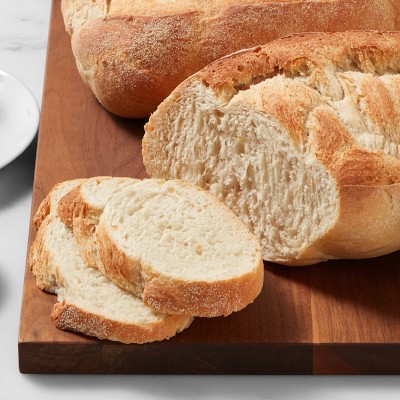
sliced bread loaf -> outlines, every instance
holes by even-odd
[[[400,33],[347,32],[343,33],[295,35],[277,40],[264,46],[242,51],[218,60],[185,81],[163,102],[149,120],[143,142],[143,157],[148,174],[154,178],[181,179],[207,189],[236,213],[261,242],[264,259],[288,265],[308,265],[329,259],[374,257],[400,249]]]
[[[96,236],[95,233],[100,216],[105,206],[112,196],[119,192],[125,186],[138,182],[138,180],[130,178],[126,178],[108,177],[104,176],[102,177],[96,177],[85,180],[71,190],[59,201],[58,208],[58,215],[65,224],[72,228],[76,240],[82,257],[89,266],[103,270],[101,261],[98,256]]]
[[[259,245],[253,236],[230,210],[205,191],[179,181],[144,180],[124,188],[107,203],[101,216],[97,231],[99,253],[107,276],[120,286],[142,297],[145,303],[159,311],[209,317],[224,315],[240,310],[253,301],[260,292],[263,284],[263,265]]]
[[[161,314],[144,305],[142,300],[114,285],[111,281],[98,271],[87,266],[80,256],[73,234],[57,216],[51,214],[42,222],[31,250],[29,260],[31,268],[36,277],[38,286],[42,289],[57,294],[58,303],[54,306],[51,317],[57,328],[74,331],[99,338],[120,341],[126,343],[142,343],[161,340],[173,336],[190,325],[192,317],[181,315],[171,315]]]

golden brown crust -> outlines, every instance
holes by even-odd
[[[76,214],[78,214],[78,205],[82,205],[82,199],[80,193],[79,187],[72,190],[60,199],[57,210],[57,214],[58,216],[64,224],[71,228],[73,223],[73,220]]]
[[[55,285],[54,277],[49,276],[47,268],[52,262],[52,257],[45,244],[45,236],[47,227],[51,221],[51,216],[46,216],[42,222],[39,228],[34,241],[32,244],[28,254],[28,258],[27,262],[29,267],[36,279],[36,283],[39,288],[48,292],[54,293]]]
[[[50,212],[51,206],[51,192],[49,192],[45,198],[43,200],[39,206],[33,218],[32,223],[35,229],[38,230],[40,226]]]
[[[264,269],[261,255],[254,272],[243,275],[240,278],[223,281],[211,282],[190,282],[158,276],[151,278],[151,272],[147,274],[146,278],[148,281],[144,284],[143,299],[144,303],[158,311],[173,314],[186,314],[204,317],[226,316],[234,312],[241,310],[254,301],[261,291],[264,279],[263,274]]]
[[[104,272],[97,257],[97,246],[93,243],[94,239],[93,236],[95,233],[95,224],[91,216],[91,212],[87,203],[84,199],[81,192],[80,187],[74,189],[66,195],[60,200],[57,212],[60,219],[73,230],[80,254],[86,264],[93,268],[99,269]]]
[[[142,267],[140,263],[129,259],[124,253],[119,251],[119,247],[115,244],[100,222],[97,229],[96,234],[98,245],[99,255],[104,269],[103,273],[118,286],[134,294],[139,297],[142,297],[143,290],[142,273]]]
[[[195,62],[192,49],[196,47],[199,39],[199,16],[194,13],[187,13],[182,15],[174,15],[162,17],[145,17],[115,16],[103,19],[98,19],[88,26],[82,27],[78,33],[72,37],[72,47],[77,61],[78,69],[104,107],[116,114],[126,117],[131,117],[133,112],[135,117],[148,117],[149,110],[153,110],[157,107],[160,98],[165,98],[181,81],[180,76],[189,76],[188,66]],[[161,60],[168,58],[172,68],[165,65],[161,68]],[[169,40],[165,41],[166,36]]]
[[[333,67],[337,72],[348,71],[359,71],[363,73],[381,74],[399,71],[400,67],[400,61],[398,56],[400,49],[399,33],[395,32],[359,31],[347,31],[349,32],[325,33],[313,33],[295,34],[280,38],[265,45],[242,51],[220,59],[214,62],[186,81],[185,86],[196,80],[202,80],[213,88],[218,94],[224,89],[231,89],[234,95],[239,90],[247,89],[255,78],[259,82],[270,78],[279,74],[288,77],[306,77],[322,93],[332,94],[329,82],[333,77],[328,68]]]
[[[326,2],[310,1],[246,1],[245,5],[241,1],[224,0],[216,2],[174,2],[172,6],[139,2],[114,1],[109,9],[105,11],[104,18],[91,19],[73,34],[72,44],[79,71],[83,79],[91,88],[101,103],[111,112],[126,117],[146,117],[184,79],[220,57],[238,50],[266,43],[278,37],[296,32],[337,31],[372,29],[393,30],[399,29],[400,8],[390,0],[338,0]]]
[[[119,286],[134,293],[141,293],[145,303],[157,311],[173,314],[182,314],[205,317],[225,316],[240,310],[253,301],[261,291],[264,280],[264,269],[261,254],[256,262],[254,270],[237,278],[223,281],[207,282],[185,281],[155,274],[150,266],[146,266],[135,260],[128,258],[113,241],[113,240],[100,223],[98,230],[98,237],[100,253],[103,263],[106,267],[106,275]]]
[[[169,315],[166,319],[145,326],[135,325],[107,319],[99,315],[87,312],[73,305],[62,302],[54,305],[51,318],[57,328],[63,330],[68,330],[103,339],[122,342],[127,344],[134,343],[140,344],[168,339],[176,334],[189,327],[193,319],[192,317],[175,316]]]

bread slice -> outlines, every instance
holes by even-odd
[[[33,225],[37,230],[41,224],[50,212],[57,212],[58,203],[61,198],[72,190],[80,184],[86,180],[84,179],[76,179],[62,182],[57,184],[53,187],[45,198],[41,203],[33,218]]]
[[[30,252],[29,263],[40,288],[49,292],[57,294],[58,303],[54,306],[51,317],[57,328],[78,332],[101,339],[106,339],[128,343],[142,343],[162,340],[170,337],[188,327],[192,321],[192,317],[180,315],[171,315],[161,314],[144,305],[142,300],[119,288],[98,271],[87,266],[80,256],[73,234],[58,217],[51,213],[42,223]]]
[[[154,178],[181,179],[207,189],[236,213],[261,242],[264,259],[288,265],[308,265],[329,259],[374,257],[400,250],[400,33],[358,32],[295,35],[277,40],[264,46],[242,51],[218,60],[185,81],[163,102],[149,120],[143,140],[143,158],[148,174]]]
[[[179,181],[144,180],[122,189],[120,193],[113,196],[104,209],[97,230],[98,249],[107,275],[120,286],[142,297],[145,303],[158,311],[208,317],[227,315],[243,308],[254,300],[260,292],[263,284],[263,265],[259,245],[253,236],[230,210],[205,191]]]
[[[138,179],[101,176],[87,179],[67,193],[60,200],[58,206],[58,216],[67,226],[72,227],[82,258],[88,265],[94,268],[98,268],[103,272],[101,260],[98,256],[96,236],[95,233],[100,216],[105,206],[112,196],[117,193],[124,187],[138,182]]]

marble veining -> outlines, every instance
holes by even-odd
[[[50,10],[50,0],[0,0],[0,68],[15,76],[19,79],[32,91],[40,105],[42,96],[42,92],[44,73]]]

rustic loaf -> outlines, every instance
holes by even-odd
[[[66,29],[72,36],[72,47],[80,74],[104,107],[113,113],[126,117],[145,117],[155,110],[158,104],[183,80],[217,58],[237,50],[266,43],[278,37],[298,32],[335,31],[374,29],[381,30],[400,30],[400,3],[396,0],[248,0],[244,2],[237,0],[187,0],[179,1],[139,0],[133,1],[123,0],[103,1],[81,0],[63,0],[62,7]]]
[[[253,301],[260,293],[263,283],[263,264],[259,245],[253,236],[230,210],[205,191],[179,181],[145,180],[127,186],[111,198],[105,207],[96,230],[99,254],[106,274],[117,284],[143,298],[144,302],[156,310],[171,313],[179,313],[196,316],[211,317],[230,314],[243,308]]]
[[[166,339],[189,326],[193,318],[189,316],[161,314],[144,305],[143,301],[130,293],[119,288],[101,273],[85,264],[80,255],[72,232],[57,216],[57,204],[54,200],[50,208],[38,208],[48,210],[47,215],[38,224],[39,229],[35,240],[30,250],[28,262],[35,277],[39,288],[48,292],[57,294],[58,303],[54,306],[51,317],[57,328],[65,330],[71,330],[102,339],[106,339],[130,343],[142,343]],[[72,181],[56,185],[42,205],[50,198],[55,200],[65,193],[67,187],[72,188]],[[74,183],[79,184],[78,179]]]
[[[308,265],[329,259],[374,257],[400,249],[400,33],[347,32],[326,34],[322,33],[294,35],[220,59],[185,81],[163,102],[149,120],[143,142],[143,158],[148,173],[153,177],[169,179],[176,178],[193,183],[208,190],[233,210],[254,233],[261,243],[264,259],[288,265]]]

